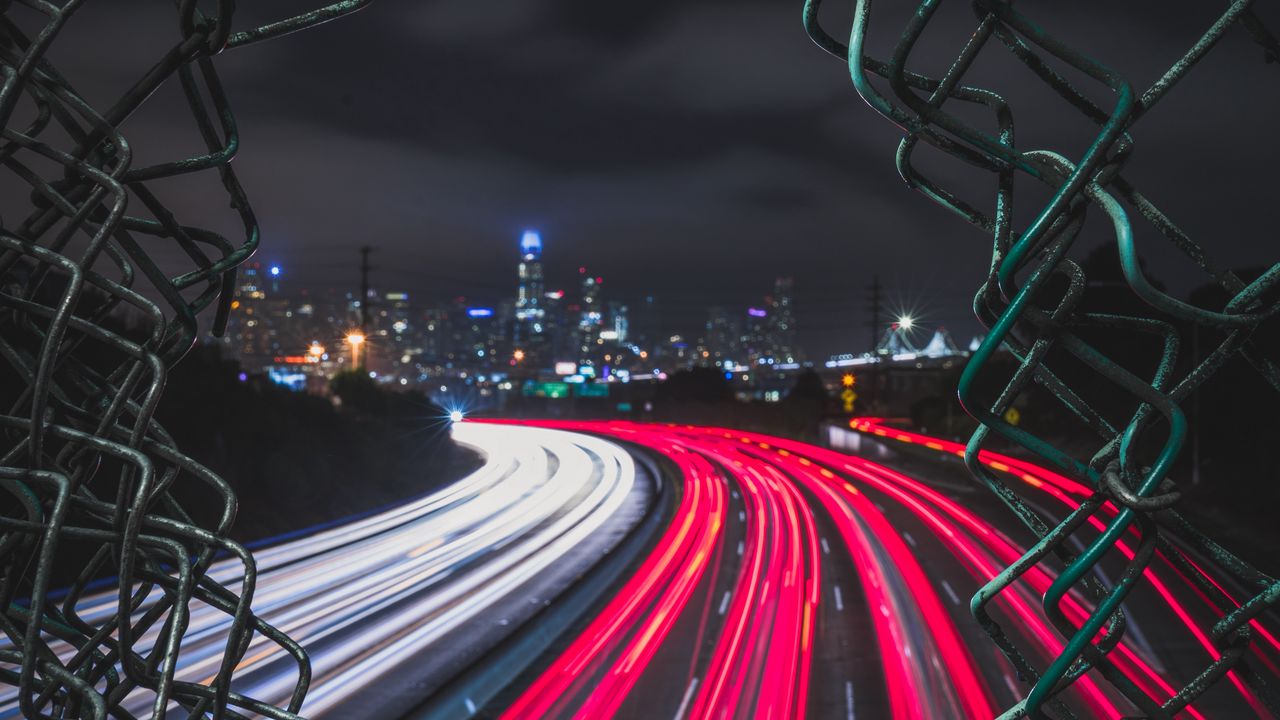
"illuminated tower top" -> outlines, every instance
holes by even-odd
[[[540,257],[542,250],[542,243],[540,235],[536,230],[525,230],[520,241],[520,248],[521,254],[526,261],[534,260]]]
[[[544,293],[544,283],[541,257],[542,245],[540,234],[535,230],[525,230],[519,241],[520,259],[518,267],[518,285],[515,306],[515,340],[520,349],[527,353],[533,350],[531,343],[540,343],[545,330],[544,323],[545,311],[542,305]]]

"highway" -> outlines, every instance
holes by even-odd
[[[451,486],[395,509],[261,550],[256,612],[300,641],[312,655],[315,681],[301,712],[305,717],[360,718],[730,718],[991,718],[1017,702],[1029,687],[971,617],[968,605],[978,587],[1017,558],[1032,539],[987,492],[976,487],[959,462],[960,445],[861,419],[850,430],[863,455],[733,429],[598,421],[463,422],[454,426],[455,439],[483,453],[484,467]],[[1131,600],[1128,632],[1112,658],[1124,680],[1162,700],[1188,681],[1217,653],[1201,628],[1223,613],[1161,555]],[[1037,566],[992,604],[993,617],[1041,668],[1065,643],[1040,609],[1040,597],[1055,577],[1051,566]],[[980,459],[1049,517],[1069,513],[1089,492],[1079,483],[1016,459],[985,452]],[[284,703],[296,679],[291,661],[257,640],[238,667],[235,691],[270,702]],[[180,679],[205,682],[217,671],[226,626],[222,615],[196,606],[184,643]],[[1238,677],[1231,675],[1178,718],[1273,717]],[[1128,700],[1091,672],[1060,697],[1066,708],[1083,718],[1118,718],[1137,713]],[[1280,676],[1280,646],[1266,616],[1255,622],[1257,668]],[[101,594],[80,601],[81,614],[91,619],[110,611],[115,595]],[[594,585],[599,587],[563,626],[549,619]],[[1135,545],[1128,537],[1102,570],[1116,578]],[[1081,621],[1093,606],[1074,595],[1063,605],[1069,622]],[[669,481],[661,495],[645,468],[655,464]],[[1106,514],[1079,535],[1082,544],[1103,528]],[[233,565],[213,569],[221,582],[234,582]],[[146,716],[148,699],[139,695],[127,709]],[[12,697],[5,697],[0,716],[17,717]],[[541,646],[512,640],[542,635]]]
[[[869,424],[860,429],[937,454],[919,464],[929,478],[919,479],[876,462],[789,440],[725,429],[609,423],[539,423],[626,440],[667,456],[685,476],[685,491],[674,521],[641,567],[580,633],[504,706],[485,710],[503,718],[706,718],[977,718],[992,717],[1018,701],[1029,688],[969,616],[968,601],[980,585],[1018,557],[1029,539],[1009,516],[961,475],[954,444]],[[1166,562],[1148,572],[1149,586],[1134,599],[1145,604],[1114,655],[1116,668],[1129,683],[1164,700],[1205,666],[1215,652],[1195,623],[1222,615]],[[1062,648],[1063,638],[1044,617],[1038,600],[1054,576],[1038,567],[996,601],[993,612],[1008,634],[1042,666]],[[1071,480],[1012,459],[990,455],[983,460],[1018,479],[1033,501],[1065,514],[1088,492]],[[1235,676],[1178,715],[1191,718],[1272,717]],[[1136,713],[1134,706],[1102,680],[1089,673],[1061,698],[1079,716],[1115,718]],[[1279,645],[1259,622],[1263,645],[1258,657],[1273,673]],[[1069,621],[1080,622],[1092,607],[1086,598],[1073,596],[1064,604]],[[1124,557],[1108,564],[1117,574]]]
[[[453,426],[453,438],[483,454],[483,466],[457,483],[406,505],[257,552],[259,575],[254,612],[298,640],[311,654],[313,683],[301,713],[307,717],[397,717],[485,653],[598,560],[644,514],[648,500],[630,456],[613,443],[557,431],[464,423]],[[275,646],[259,637],[251,644],[237,670],[233,691],[283,706],[297,678],[294,664]],[[227,616],[199,604],[193,607],[177,679],[205,683],[218,671],[227,632]],[[114,610],[115,593],[104,593],[83,599],[77,606],[82,617],[92,621]],[[150,716],[150,697],[137,692],[125,704],[134,715]],[[221,583],[235,585],[236,564],[219,562],[211,571]],[[0,698],[1,717],[19,716],[13,693]],[[144,649],[155,641],[154,631],[138,643]]]

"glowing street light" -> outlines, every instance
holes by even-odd
[[[898,325],[900,329],[909,331],[914,327],[914,319],[909,315],[903,315],[898,320]]]
[[[513,354],[513,358],[516,362],[520,362],[524,360],[526,356],[525,352],[521,349],[516,349]]]
[[[461,422],[464,418],[464,413],[460,410],[455,409],[450,411],[448,416],[451,423],[456,423]]]
[[[308,354],[313,357],[320,358],[325,354],[326,350],[323,345],[317,342],[313,342],[308,349]]]
[[[852,373],[847,373],[842,376],[841,382],[843,387],[853,387],[856,383],[856,378]]]
[[[353,358],[353,365],[358,368],[363,366],[361,355],[361,348],[366,341],[365,335],[359,332],[351,332],[346,336],[345,341],[351,346]]]

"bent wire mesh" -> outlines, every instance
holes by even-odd
[[[1040,539],[1022,558],[984,586],[971,601],[973,615],[1030,686],[1025,698],[1001,717],[1071,716],[1059,695],[1087,672],[1097,671],[1147,717],[1172,717],[1229,673],[1249,684],[1274,714],[1280,705],[1266,678],[1248,662],[1252,620],[1280,599],[1280,584],[1194,528],[1176,509],[1180,495],[1169,472],[1188,442],[1187,400],[1229,360],[1240,358],[1274,390],[1280,391],[1280,368],[1255,345],[1250,333],[1279,310],[1280,263],[1248,282],[1210,263],[1208,252],[1124,176],[1140,136],[1142,119],[1231,31],[1261,45],[1261,59],[1272,64],[1280,57],[1280,43],[1244,0],[1229,3],[1196,41],[1148,89],[1139,89],[1100,60],[1086,56],[1036,22],[1026,7],[1001,0],[974,1],[974,29],[941,77],[911,71],[941,0],[920,1],[900,31],[889,59],[871,58],[865,50],[875,16],[872,0],[857,0],[847,45],[831,36],[819,23],[820,0],[806,0],[802,17],[810,38],[847,64],[856,90],[871,107],[903,130],[895,162],[907,184],[992,237],[990,273],[975,295],[974,311],[990,331],[962,373],[958,391],[963,405],[981,424],[968,443],[966,462],[971,473],[998,496]],[[1229,610],[1204,632],[1216,647],[1216,657],[1191,681],[1167,695],[1155,696],[1119,674],[1108,657],[1127,630],[1123,603],[1157,552],[1169,557],[1214,603]],[[1088,148],[1076,155],[1021,147],[1015,142],[1014,111],[1001,88],[967,84],[966,75],[987,52],[1014,58],[1094,129]],[[1059,523],[1038,513],[978,461],[978,452],[993,433],[1014,443],[1053,468],[1091,483],[1095,495]],[[1043,611],[1067,640],[1062,654],[1041,667],[1005,633],[988,606],[1030,569],[1051,560],[1062,570],[1043,600]],[[1127,286],[1153,310],[1142,316],[1087,311],[1080,303],[1088,278],[1069,252],[1080,238],[1089,212],[1105,217]],[[1219,307],[1197,307],[1167,294],[1146,276],[1138,257],[1138,236],[1164,239],[1197,266],[1229,299]],[[1034,382],[1052,393],[1072,417],[1099,437],[1092,456],[1060,447],[1005,420],[1005,413]],[[991,175],[990,210],[963,200],[962,193],[926,176],[912,156],[922,143]],[[1119,423],[1089,404],[1056,368],[1064,356],[1091,371],[1093,380],[1130,399],[1133,410]],[[1083,337],[1097,329],[1118,330],[1153,339],[1160,351],[1154,369],[1127,365]],[[1236,603],[1182,550],[1183,544],[1212,559],[1254,595]],[[1109,585],[1100,581],[1096,566],[1126,533],[1140,538],[1122,576]],[[1069,591],[1089,596],[1095,606],[1084,623],[1071,623],[1060,606]],[[1177,351],[1202,333],[1220,340],[1180,368]],[[994,134],[975,128],[957,106],[979,109],[993,118]],[[1079,549],[1074,545],[1080,527],[1103,520],[1106,529]],[[993,397],[979,396],[979,382],[999,373],[1003,389]],[[1007,373],[992,359],[1002,346],[1016,359]],[[1014,191],[1018,176],[1033,179],[1046,192]],[[1031,222],[1015,228],[1014,208]],[[1097,86],[1078,88],[1068,75]],[[1104,92],[1109,100],[1101,105],[1091,98]]]
[[[6,378],[0,422],[0,618],[0,694],[26,717],[132,717],[124,704],[193,717],[296,717],[310,682],[309,660],[300,645],[253,615],[254,565],[252,554],[227,537],[237,504],[224,480],[182,453],[153,417],[169,369],[197,340],[201,315],[212,310],[215,334],[225,326],[237,268],[259,245],[258,224],[230,163],[239,143],[234,116],[216,70],[217,53],[313,26],[359,9],[371,0],[346,0],[253,29],[235,30],[232,3],[176,2],[173,14],[174,42],[110,104],[93,104],[61,74],[49,57],[67,23],[85,6],[84,0],[26,1],[0,8],[0,128],[6,192],[24,207],[0,225],[0,354]],[[133,148],[147,146],[148,137],[129,137],[124,123],[161,88],[176,83],[189,113],[170,121],[192,123],[206,147],[203,153],[139,168],[133,161]],[[256,637],[283,648],[297,665],[296,678],[287,707],[279,708],[232,691],[232,674]],[[200,683],[174,679],[190,605],[199,602],[225,613],[231,626],[212,675]],[[173,211],[161,200],[167,181],[201,172],[213,180],[194,218]],[[216,509],[211,523],[197,522],[171,492],[178,486],[199,486]],[[105,610],[86,614],[80,604],[93,582],[106,578],[116,589]],[[207,228],[214,215],[229,204],[243,233],[232,239]],[[227,587],[206,573],[216,556],[242,565]],[[179,249],[186,269],[157,261],[155,248]],[[69,578],[67,587],[52,588],[55,578]],[[90,549],[79,555],[65,551],[72,545]],[[134,322],[119,321],[126,309]]]

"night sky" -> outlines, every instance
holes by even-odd
[[[264,228],[262,261],[282,264],[293,284],[353,290],[357,282],[358,245],[374,245],[375,287],[442,299],[461,294],[489,304],[515,295],[516,244],[522,228],[540,229],[550,287],[570,284],[581,264],[605,278],[610,299],[655,295],[673,331],[695,332],[709,306],[757,303],[779,273],[794,275],[802,344],[812,359],[866,348],[866,294],[872,273],[880,273],[890,306],[911,309],[929,325],[946,324],[963,345],[979,329],[967,308],[988,264],[988,239],[904,186],[892,166],[898,132],[856,96],[844,65],[812,44],[801,27],[798,1],[611,2],[510,0],[378,0],[364,12],[305,33],[227,53],[217,59],[243,134],[237,167]],[[1207,61],[1136,127],[1137,153],[1125,174],[1207,246],[1220,265],[1240,267],[1274,261],[1280,216],[1271,169],[1280,158],[1273,131],[1280,112],[1279,69],[1236,27]],[[1017,7],[1145,88],[1209,24],[1225,2],[1041,2]],[[171,2],[89,2],[53,58],[90,98],[110,99],[178,36]],[[1016,108],[1019,146],[1081,155],[1091,126],[999,47],[987,48],[970,81],[1001,91]],[[126,126],[140,164],[199,151],[198,138],[170,88]],[[937,75],[976,25],[969,3],[946,3],[938,24],[924,37],[912,68]],[[1147,227],[1138,225],[1139,244],[1154,275],[1182,295],[1202,280]],[[988,209],[993,183],[945,158],[922,155],[923,167]],[[201,178],[157,188],[185,216],[204,216],[217,179]],[[873,53],[885,57],[912,2],[880,2],[875,15]],[[242,2],[238,22],[244,27],[316,3]],[[836,36],[847,35],[847,4],[835,2],[827,22]],[[1081,254],[1110,237],[1095,217],[1081,243]],[[1102,88],[1083,80],[1080,86],[1101,104],[1112,99]],[[221,197],[213,196],[222,215],[207,223],[235,228]],[[1025,225],[1037,196],[1027,195],[1016,218]],[[991,119],[972,113],[971,121],[990,129]]]

